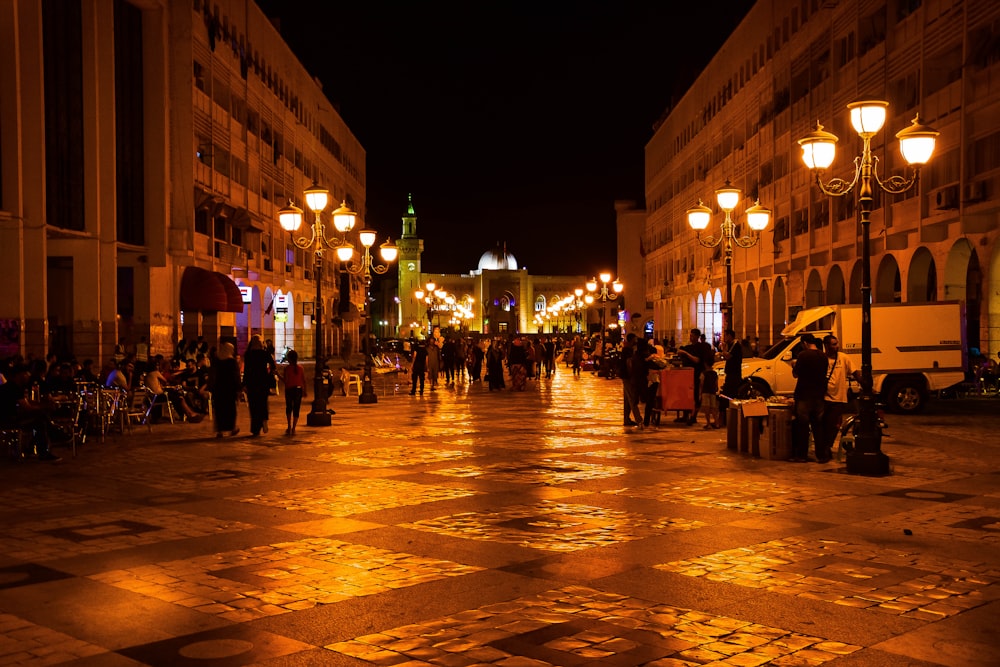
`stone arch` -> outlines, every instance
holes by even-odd
[[[824,305],[825,294],[823,288],[822,280],[817,269],[811,269],[808,274],[806,283],[805,304],[805,308],[811,308]]]
[[[705,330],[706,307],[707,307],[706,301],[710,300],[710,294],[703,294],[699,293],[697,297],[696,316],[693,325],[703,331]]]
[[[758,336],[760,339],[760,344],[765,347],[770,347],[772,339],[771,326],[771,301],[769,285],[767,281],[763,281],[760,286],[758,297]]]
[[[746,337],[751,339],[759,337],[757,319],[757,299],[755,287],[753,283],[747,283],[747,292],[745,312],[746,318]]]
[[[887,252],[882,258],[876,274],[873,278],[872,293],[872,303],[901,303],[901,278],[899,266],[894,256]]]
[[[854,304],[861,304],[862,264],[859,259],[852,267],[850,277],[850,287],[847,295],[848,299],[847,303]]]
[[[706,318],[706,339],[710,341],[721,336],[722,322],[722,311],[723,299],[721,290],[716,288],[714,294],[710,293],[713,298],[715,306],[707,313],[711,316]]]
[[[982,348],[980,327],[982,320],[982,310],[983,276],[978,254],[966,238],[962,238],[955,242],[948,254],[944,274],[944,300],[957,300],[965,302],[967,323],[966,340],[968,346]]]
[[[730,326],[736,333],[739,338],[744,337],[744,298],[742,285],[736,285],[734,289],[733,317]]]
[[[827,277],[826,300],[826,305],[837,304],[846,304],[846,287],[843,273],[839,265],[833,265]]]
[[[916,303],[933,302],[937,300],[937,271],[933,256],[925,247],[919,247],[911,258],[907,278],[907,302]]]
[[[997,355],[1000,351],[1000,244],[994,244],[992,257],[988,261],[988,285],[985,293],[993,296],[987,300],[987,307],[985,328],[986,334],[985,345],[981,345],[981,349],[987,349],[993,353],[993,359],[998,360]]]
[[[776,341],[780,336],[782,331],[787,324],[787,308],[785,286],[782,276],[775,279],[772,297],[772,333],[771,340]]]

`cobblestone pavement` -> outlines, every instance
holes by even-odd
[[[210,424],[163,424],[87,444],[55,465],[32,461],[0,463],[0,665],[160,666],[322,665],[561,666],[940,665],[958,667],[1000,664],[1000,438],[1000,402],[935,404],[928,415],[890,418],[891,477],[848,476],[842,464],[793,464],[750,457],[727,448],[726,432],[665,423],[643,431],[622,427],[621,382],[562,372],[520,394],[461,383],[413,398],[385,383],[376,406],[337,396],[333,426],[285,435],[281,399],[273,400],[269,435],[215,439]]]

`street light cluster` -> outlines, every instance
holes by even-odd
[[[315,216],[308,236],[295,236],[303,221],[303,211],[291,202],[277,212],[280,226],[289,233],[292,243],[300,249],[312,251],[314,262],[313,276],[316,286],[314,311],[315,365],[313,403],[306,423],[311,426],[328,426],[331,422],[327,405],[328,397],[323,376],[326,360],[324,348],[324,323],[322,281],[323,258],[327,250],[333,250],[337,259],[348,272],[363,276],[365,281],[365,312],[367,327],[367,336],[371,336],[370,284],[372,271],[379,274],[387,272],[389,266],[373,264],[370,250],[376,241],[376,232],[366,229],[359,230],[358,237],[364,251],[359,265],[353,263],[355,248],[347,236],[355,227],[358,215],[344,203],[331,213],[334,227],[343,237],[326,236],[326,228],[321,215],[330,201],[328,190],[314,183],[303,192],[306,205]],[[359,401],[364,404],[377,402],[371,380],[373,346],[369,342],[366,346],[366,358],[364,388]],[[389,240],[380,246],[381,259],[388,264],[397,258],[398,250]]]
[[[584,312],[586,308],[593,303],[594,299],[593,295],[584,293],[584,288],[576,288],[573,293],[548,305],[544,311],[536,313],[534,320],[540,332],[544,330],[545,325],[549,325],[551,331],[562,328],[571,329],[577,333],[582,332],[582,325],[585,320]]]
[[[747,223],[751,230],[751,234],[737,235],[736,223],[732,220],[732,213],[739,203],[742,192],[727,180],[724,187],[716,190],[716,200],[725,217],[720,229],[720,235],[702,238],[701,233],[707,228],[712,216],[712,210],[699,199],[698,205],[686,211],[689,225],[697,234],[697,239],[702,246],[713,248],[722,245],[726,275],[726,297],[721,309],[723,317],[723,330],[731,327],[733,303],[732,292],[732,259],[734,244],[745,249],[755,246],[759,241],[759,233],[767,227],[772,212],[761,206],[759,200],[746,210]]]
[[[872,366],[870,221],[876,187],[887,194],[902,194],[912,189],[919,181],[919,169],[931,159],[939,132],[923,124],[918,115],[909,126],[896,134],[903,158],[913,170],[912,177],[893,175],[883,178],[877,172],[878,157],[872,154],[871,141],[884,125],[887,115],[888,101],[870,100],[848,104],[851,124],[863,142],[862,154],[854,158],[855,171],[851,180],[835,178],[823,183],[821,173],[832,164],[835,156],[837,136],[825,131],[819,123],[813,132],[799,140],[804,163],[814,174],[816,185],[825,195],[842,198],[857,189],[862,238],[861,331],[861,390],[858,425],[855,435],[855,447],[847,456],[847,470],[853,474],[882,475],[889,473],[889,459],[881,450],[881,433],[874,399]]]
[[[427,309],[428,332],[433,331],[433,323],[435,312],[438,316],[438,325],[441,326],[441,313],[448,313],[447,324],[459,330],[466,330],[474,316],[473,307],[475,300],[470,296],[459,298],[440,287],[435,282],[427,282],[423,289],[419,289],[414,292],[414,298],[424,303]]]
[[[611,272],[601,272],[598,277],[592,278],[586,283],[587,292],[591,295],[594,300],[601,303],[601,337],[602,343],[607,329],[606,320],[606,307],[608,302],[617,300],[624,289],[624,285],[617,279],[611,282]],[[600,285],[598,282],[599,277]]]

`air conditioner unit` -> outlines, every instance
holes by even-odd
[[[973,181],[966,184],[963,194],[963,202],[967,203],[971,203],[983,201],[986,197],[985,181]]]
[[[958,207],[958,185],[950,185],[933,191],[933,205],[935,209],[940,210],[954,209]]]

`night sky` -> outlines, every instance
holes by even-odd
[[[663,0],[625,1],[389,2],[381,0],[342,3],[325,0],[257,0],[266,15],[280,19],[281,34],[306,68],[323,82],[324,90],[367,151],[368,226],[397,238],[408,193],[412,193],[418,217],[418,234],[425,240],[424,271],[455,274],[475,269],[482,252],[502,242],[532,274],[593,274],[616,265],[614,200],[631,199],[643,205],[643,152],[654,124],[673,99],[679,98],[754,3],[750,0]]]

